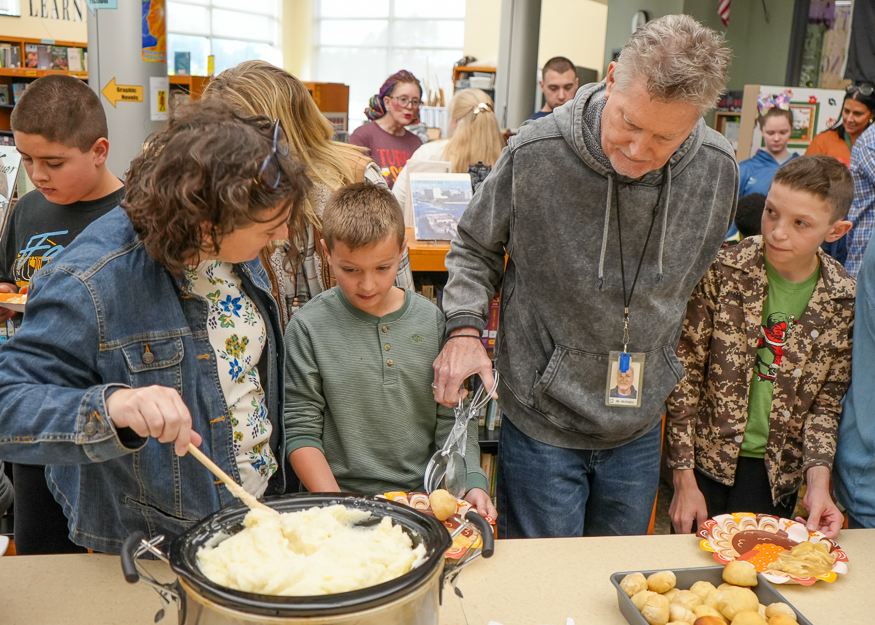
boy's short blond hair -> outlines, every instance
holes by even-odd
[[[827,202],[832,215],[833,222],[845,219],[853,200],[854,192],[854,183],[848,167],[833,157],[824,155],[803,155],[788,162],[778,169],[773,179],[773,184],[779,183],[795,191],[804,191]]]
[[[396,198],[388,188],[365,181],[341,187],[330,196],[322,215],[322,235],[329,250],[333,249],[336,242],[341,242],[351,250],[377,244],[391,235],[395,237],[400,248],[406,235],[403,214]]]

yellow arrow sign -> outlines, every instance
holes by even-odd
[[[135,85],[117,85],[114,76],[103,89],[102,93],[115,108],[118,101],[132,102],[143,102],[143,87]]]

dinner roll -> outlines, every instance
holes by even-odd
[[[662,593],[665,597],[669,599],[670,603],[675,598],[680,591],[681,590],[675,587],[670,589],[664,593]]]
[[[757,572],[753,565],[744,561],[735,560],[725,565],[722,575],[723,580],[728,583],[738,586],[752,587],[757,585]]]
[[[683,622],[692,624],[696,618],[692,611],[685,606],[677,603],[672,603],[670,606],[670,621],[679,622]]]
[[[771,617],[768,621],[768,625],[793,625],[797,623],[795,619],[783,614],[778,614]]]
[[[661,595],[657,594],[653,594],[647,598],[641,610],[641,614],[650,625],[667,625],[670,614],[670,605],[668,599]]]
[[[443,521],[455,514],[457,505],[456,498],[452,496],[449,492],[444,489],[437,489],[429,495],[429,501],[433,512],[436,518]]]
[[[644,590],[647,590],[647,580],[642,573],[632,573],[624,577],[619,584],[621,588],[630,598],[636,594]]]
[[[691,586],[689,590],[694,593],[698,595],[703,601],[710,591],[716,590],[716,588],[711,582],[705,581],[698,581]]]
[[[723,625],[727,625],[728,621],[723,616],[716,608],[703,604],[692,609],[693,612],[697,619],[709,616],[717,618]]]
[[[649,590],[658,593],[663,593],[676,586],[676,575],[671,571],[662,571],[650,575],[647,579],[647,586]]]
[[[633,604],[640,612],[642,609],[647,599],[651,596],[656,594],[658,594],[648,590],[644,590],[637,593],[630,598]]]
[[[717,608],[725,618],[732,620],[738,613],[746,610],[751,611],[756,613],[759,605],[758,596],[748,588],[732,586],[721,592],[720,597],[717,602]]]
[[[697,619],[696,620],[693,625],[726,625],[725,621],[721,618],[716,616],[710,615],[706,615],[708,616],[703,616]]]
[[[757,611],[747,610],[743,610],[736,615],[731,622],[731,625],[767,625],[766,621],[761,617]]]
[[[771,604],[765,608],[765,617],[768,619],[776,615],[784,615],[790,617],[793,621],[797,621],[797,616],[794,610],[788,605],[782,602],[777,602]]]
[[[691,610],[694,607],[703,603],[699,595],[688,590],[680,590],[670,602],[680,604]]]

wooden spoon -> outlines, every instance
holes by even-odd
[[[267,506],[258,500],[239,485],[227,474],[207,456],[191,443],[188,446],[188,451],[226,485],[231,494],[243,501],[246,505],[252,509],[257,509],[276,514],[280,514],[275,510]]]

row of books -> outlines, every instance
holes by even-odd
[[[498,401],[492,398],[481,410],[478,416],[479,418],[479,426],[491,431],[500,426],[501,416],[501,412],[498,408]]]
[[[12,85],[4,84],[0,84],[0,105],[16,104],[20,99],[24,92],[28,84],[29,83],[12,83]]]
[[[7,68],[21,68],[21,49],[18,44],[0,43],[0,67]]]
[[[495,493],[497,478],[497,468],[498,462],[497,455],[488,453],[481,453],[481,469],[485,472],[488,482],[488,493],[494,504],[496,499]]]
[[[26,68],[62,70],[83,72],[87,66],[87,51],[79,47],[68,47],[38,44],[25,44],[25,61],[24,65]]]

